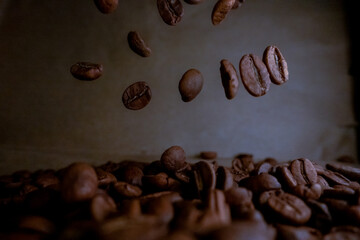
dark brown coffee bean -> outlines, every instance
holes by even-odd
[[[299,197],[303,199],[319,199],[322,194],[322,189],[320,184],[314,183],[316,184],[307,185],[299,184],[294,188],[290,191],[294,194]]]
[[[217,157],[217,152],[213,151],[202,151],[200,154],[200,158],[204,159],[205,160],[209,160],[216,159]]]
[[[242,181],[238,184],[245,187],[250,190],[255,194],[259,194],[265,191],[281,189],[281,185],[275,177],[267,173],[262,173],[262,174],[255,176],[251,176],[242,180]]]
[[[130,164],[124,167],[121,167],[114,173],[117,178],[119,181],[123,181],[133,185],[140,186],[141,188],[142,184],[142,179],[144,175],[142,169],[135,164]]]
[[[196,69],[190,69],[184,73],[180,81],[179,80],[179,85],[178,87],[181,97],[184,102],[189,102],[193,100],[200,92],[202,89],[204,81],[203,77],[201,73],[201,72]]]
[[[360,181],[360,168],[357,168],[350,166],[342,164],[334,163],[328,163],[327,165],[326,163],[326,168],[333,171],[337,172],[341,174],[347,178],[354,181]]]
[[[121,215],[125,215],[130,218],[134,218],[138,217],[142,214],[140,200],[135,198],[133,199],[126,199],[122,201],[120,205],[119,212]]]
[[[170,198],[169,198],[165,196],[164,197],[160,197],[152,199],[149,201],[147,203],[144,207],[144,213],[151,215],[155,215],[161,222],[167,223],[171,221],[173,219],[174,215],[174,209]]]
[[[236,183],[238,183],[245,178],[249,177],[249,173],[246,171],[240,170],[242,171],[238,171],[232,168],[230,169],[232,170],[230,170],[233,176],[233,178]]]
[[[140,35],[137,31],[130,31],[127,38],[129,46],[134,52],[143,57],[148,57],[150,56],[152,51],[151,50],[146,44]]]
[[[265,95],[268,91],[270,87],[270,80],[268,71],[265,65],[259,57],[253,54],[247,54],[241,58],[239,66],[241,78],[244,86],[249,93],[253,96],[257,97]]]
[[[292,161],[290,166],[290,170],[295,179],[298,184],[306,185],[307,184],[313,184],[317,182],[317,173],[311,161],[307,159],[303,158]]]
[[[318,175],[317,180],[318,178],[317,183],[321,186],[323,190],[331,187],[330,186],[329,184],[322,176]]]
[[[60,182],[59,178],[55,175],[55,171],[51,170],[47,170],[49,171],[45,171],[40,174],[37,175],[35,179],[35,184],[40,187],[44,187],[43,188],[47,187],[51,185],[59,185],[60,183]]]
[[[213,9],[211,17],[213,25],[216,25],[220,23],[224,20],[226,16],[230,11],[234,5],[236,0],[218,0]]]
[[[228,168],[221,166],[217,169],[217,174],[216,179],[217,183],[216,184],[216,188],[226,191],[225,190],[232,188],[234,186],[234,182],[232,174]]]
[[[173,146],[164,151],[162,155],[160,160],[161,164],[167,171],[171,172],[175,172],[185,167],[186,161],[186,156],[185,152],[183,148],[179,146]]]
[[[280,166],[279,168],[278,166],[278,171],[281,177],[282,181],[284,184],[288,189],[292,189],[296,187],[297,183],[297,182],[290,170],[289,170],[287,166]]]
[[[249,154],[240,154],[234,158],[232,162],[232,168],[236,171],[240,171],[238,172],[245,171],[249,173],[254,170],[254,167],[253,156]]]
[[[72,75],[76,78],[80,80],[94,80],[98,78],[102,75],[103,70],[103,66],[100,64],[93,63],[87,62],[79,62],[71,66],[70,71]]]
[[[299,198],[291,194],[280,191],[269,191],[261,194],[259,200],[261,204],[266,206],[271,213],[278,217],[280,221],[284,221],[292,224],[299,225],[306,223],[310,219],[311,215],[311,209]]]
[[[360,240],[360,229],[359,227],[351,226],[342,226],[338,227],[333,227],[329,233],[324,236],[323,240],[343,240],[347,239],[356,240]]]
[[[131,198],[137,197],[141,196],[142,192],[142,191],[139,187],[129,184],[125,182],[117,182],[113,184],[113,189],[116,193],[122,197]]]
[[[330,188],[324,189],[323,193],[323,197],[326,198],[334,198],[339,199],[350,200],[355,198],[355,194],[356,192],[351,188],[347,186],[341,185],[334,185],[334,186]]]
[[[175,212],[174,225],[178,229],[184,229],[192,232],[195,231],[198,226],[198,220],[201,216],[204,213],[198,208],[198,204],[194,201],[186,200],[185,201],[181,201],[177,202],[174,203],[175,208]]]
[[[321,176],[325,178],[329,184],[334,185],[340,185],[349,186],[351,182],[350,180],[343,176],[343,175],[336,172],[330,171],[332,170],[326,170],[325,168],[321,174]]]
[[[231,206],[240,205],[244,203],[248,203],[252,202],[252,192],[249,190],[243,187],[232,187],[224,192],[226,200],[227,203]]]
[[[315,227],[324,232],[328,231],[332,224],[332,217],[328,208],[326,204],[315,200],[309,199],[306,202],[309,207],[311,208],[312,214],[310,221],[310,225]]]
[[[24,230],[36,232],[46,234],[52,234],[55,230],[55,225],[48,219],[44,217],[40,216],[25,216],[20,219],[20,220],[18,224],[18,228]]]
[[[150,192],[159,191],[169,190],[176,191],[180,191],[180,182],[175,179],[170,177],[165,173],[162,173],[164,172],[154,175],[145,175],[142,180],[144,187],[144,191],[145,189]]]
[[[113,199],[104,191],[99,191],[92,199],[90,203],[90,211],[92,218],[96,221],[101,222],[105,220],[109,215],[116,212],[117,208],[115,203]]]
[[[111,184],[116,182],[117,180],[115,176],[109,172],[105,171],[100,168],[96,168],[95,170],[97,174],[98,180],[98,186],[101,187],[105,187],[110,185]]]
[[[273,167],[273,165],[271,163],[263,161],[264,162],[257,163],[255,166],[253,172],[252,170],[252,174],[257,175],[261,174],[262,173],[267,173],[271,172],[271,171]]]
[[[166,24],[174,26],[175,25],[181,21],[184,12],[182,4],[180,0],[157,0],[157,5],[159,13],[161,17]]]
[[[241,7],[241,5],[246,1],[244,0],[236,0],[232,8],[232,9],[236,9],[240,7]]]
[[[277,224],[276,227],[278,231],[278,239],[283,240],[320,240],[322,239],[322,235],[320,231],[316,229],[304,226],[294,226],[279,224]]]
[[[114,12],[117,8],[118,4],[118,0],[94,0],[95,4],[100,12],[106,14],[108,14]]]
[[[236,95],[238,91],[239,86],[239,82],[238,75],[235,68],[234,67],[228,60],[224,59],[222,60],[221,61],[221,65],[220,70],[223,88],[224,88],[225,94],[228,99],[233,99]]]
[[[74,163],[69,166],[66,170],[63,177],[61,184],[61,194],[63,199],[67,202],[76,202],[88,200],[92,198],[96,193],[98,185],[98,179],[95,171],[93,167],[86,163]]]
[[[151,200],[157,198],[162,197],[166,197],[170,199],[172,203],[183,200],[183,199],[178,192],[172,191],[159,191],[161,192],[157,192],[145,195],[140,197],[139,199],[142,206],[146,204]]]
[[[198,191],[200,196],[202,196],[207,193],[210,189],[215,189],[216,183],[216,172],[212,163],[201,161],[194,165],[194,177],[196,185]]]
[[[133,84],[128,87],[124,92],[122,96],[122,100],[125,107],[131,110],[138,110],[144,108],[150,101],[152,96],[150,88],[146,82],[141,81]]]
[[[289,77],[288,69],[286,60],[285,59],[278,48],[275,46],[268,46],[265,50],[263,56],[263,60],[269,72],[271,81],[275,84],[280,85],[288,81]]]

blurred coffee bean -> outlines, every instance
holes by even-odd
[[[360,181],[360,168],[356,168],[351,166],[343,165],[345,164],[332,163],[328,163],[327,165],[326,163],[326,168],[333,171],[337,172],[341,174],[347,178],[354,181]]]
[[[277,224],[276,226],[279,240],[320,240],[322,239],[322,235],[320,231],[316,229],[304,226],[298,227],[293,226],[289,225]]]
[[[234,184],[233,176],[229,169],[225,167],[221,166],[219,167],[218,168],[216,174],[216,188],[223,190],[226,190],[232,188]]]
[[[232,164],[232,168],[237,171],[242,172],[240,171],[245,171],[249,173],[254,170],[254,166],[253,157],[251,154],[239,154],[233,159]]]
[[[204,159],[205,160],[209,160],[216,159],[217,157],[217,152],[213,151],[202,151],[200,154],[200,158]]]
[[[105,171],[98,167],[96,168],[95,169],[98,179],[98,186],[101,187],[106,187],[113,183],[115,183],[117,180],[115,176],[109,172]]]
[[[170,172],[174,172],[181,169],[185,166],[186,156],[184,149],[179,146],[172,146],[164,151],[162,155],[160,160],[163,167]]]
[[[145,42],[137,31],[130,31],[128,34],[128,38],[127,36],[129,46],[134,52],[143,57],[149,57],[151,54],[151,49],[147,46]]]
[[[104,14],[108,14],[114,12],[117,8],[118,4],[118,0],[94,0],[96,6],[100,12]]]
[[[121,197],[130,198],[139,197],[142,193],[142,189],[134,185],[124,182],[117,182],[113,184],[112,188],[117,195]]]
[[[115,213],[117,209],[114,200],[104,191],[100,191],[91,199],[90,206],[90,211],[92,218],[96,221],[101,222],[105,220],[110,214]]]

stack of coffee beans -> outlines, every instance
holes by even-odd
[[[186,162],[185,150],[178,146],[172,146],[164,152],[159,160],[149,163],[132,161],[110,162],[95,167],[85,163],[74,163],[67,167],[59,170],[18,171],[12,174],[0,177],[0,239],[57,239],[61,240],[94,239],[237,239],[284,239],[288,240],[311,239],[360,239],[360,169],[344,164],[328,164],[324,167],[304,158],[282,163],[270,158],[254,163],[252,155],[242,154],[235,157],[229,167],[219,166],[216,160],[204,160],[193,163]]]

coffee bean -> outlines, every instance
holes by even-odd
[[[98,168],[95,169],[98,179],[98,183],[99,187],[106,187],[113,183],[115,183],[117,180],[115,176],[109,172],[105,171],[98,167]]]
[[[225,167],[221,166],[217,169],[217,174],[216,179],[217,183],[216,184],[216,188],[223,190],[225,190],[229,189],[233,187],[234,183],[233,177],[229,169]]]
[[[288,69],[286,60],[285,59],[278,48],[275,46],[268,46],[265,50],[263,56],[263,60],[269,72],[271,81],[275,84],[280,85],[288,81],[289,77]]]
[[[161,164],[164,168],[170,172],[174,172],[184,168],[184,167],[186,163],[186,155],[184,149],[179,146],[173,146],[167,149],[166,149],[162,155],[160,160]]]
[[[282,221],[288,222],[296,225],[300,225],[306,223],[310,219],[311,215],[311,209],[299,198],[291,194],[280,191],[269,191],[261,194],[260,197],[260,203],[268,208],[272,214],[276,215]]]
[[[134,52],[143,57],[148,57],[150,56],[152,51],[151,50],[146,44],[140,35],[137,31],[130,31],[128,34],[128,38],[127,36],[129,46]]]
[[[213,151],[202,151],[200,154],[200,158],[207,160],[209,160],[216,159],[217,157],[217,152]]]
[[[343,240],[347,239],[356,240],[360,240],[360,228],[351,226],[343,226],[341,227],[334,227],[329,233],[324,236],[323,240]]]
[[[228,189],[224,192],[226,199],[227,203],[231,206],[240,205],[244,203],[248,203],[252,202],[252,191],[249,190],[243,187],[233,187],[229,189]]]
[[[96,221],[101,222],[105,220],[109,215],[116,212],[117,208],[115,203],[113,199],[104,191],[99,191],[92,199],[90,205],[90,211],[92,218]]]
[[[63,199],[67,202],[78,202],[88,200],[92,198],[96,193],[98,185],[98,179],[95,171],[93,167],[86,163],[74,163],[67,168],[62,180],[61,185],[61,194]]]
[[[232,162],[232,168],[236,171],[240,171],[238,172],[244,171],[249,173],[254,170],[254,167],[253,156],[249,154],[240,154],[234,158]]]
[[[234,67],[228,60],[224,59],[221,62],[220,72],[221,72],[222,83],[225,93],[226,97],[229,99],[233,99],[236,95],[238,91],[239,85],[238,75],[235,68]]]
[[[337,172],[343,175],[349,179],[355,181],[360,181],[360,168],[358,168],[346,165],[334,163],[328,163],[327,165],[326,163],[326,168],[333,171]]]
[[[201,161],[194,165],[194,177],[196,185],[198,191],[200,196],[204,196],[210,189],[215,189],[216,183],[216,172],[212,163]]]
[[[279,224],[277,224],[276,227],[278,231],[278,238],[282,240],[318,240],[322,239],[322,235],[320,231],[316,229],[304,226],[298,227],[300,226],[295,227],[295,226]]]
[[[184,0],[186,3],[191,4],[198,4],[204,2],[204,0]]]
[[[114,12],[117,8],[118,4],[118,0],[94,0],[95,4],[100,12],[106,14],[108,14]]]
[[[159,13],[161,17],[166,24],[174,26],[175,25],[181,21],[184,12],[182,4],[180,0],[157,0],[157,5]]]
[[[204,81],[203,77],[201,73],[201,72],[196,69],[190,69],[184,73],[180,81],[179,82],[179,86],[178,86],[181,97],[184,102],[189,102],[193,100],[200,92],[202,89]]]
[[[240,7],[241,7],[241,5],[246,1],[244,0],[235,0],[235,2],[232,8],[232,9],[236,9]]]
[[[328,170],[324,169],[326,170],[322,171],[321,176],[325,178],[329,184],[338,185],[342,185],[349,186],[351,182],[351,181],[342,175],[336,172],[330,171],[332,170]]]
[[[55,229],[55,225],[48,219],[44,217],[40,216],[25,216],[27,217],[23,217],[20,219],[17,227],[20,229],[27,231],[37,232],[45,234],[51,234],[53,233]]]
[[[236,1],[237,0],[218,0],[213,9],[211,18],[212,20],[213,25],[216,25],[220,23],[224,20],[226,16],[230,11],[234,5]]]
[[[131,199],[126,199],[122,201],[120,207],[119,211],[121,215],[125,215],[130,218],[134,218],[138,217],[142,214],[140,200],[135,198]]]
[[[253,96],[257,97],[265,95],[268,91],[270,87],[270,80],[268,71],[265,65],[259,57],[253,54],[247,54],[242,57],[239,64],[240,73],[243,84],[247,91]]]
[[[98,78],[102,75],[103,70],[103,66],[100,64],[93,63],[87,62],[79,62],[71,66],[70,71],[72,75],[76,78],[80,80],[87,80],[89,81],[94,80]]]
[[[163,191],[165,190],[180,191],[180,182],[175,179],[170,177],[165,173],[162,173],[164,172],[154,175],[145,175],[142,180],[143,182],[144,187],[150,192]]]
[[[322,194],[322,189],[320,184],[314,183],[316,184],[307,185],[299,184],[291,190],[292,193],[299,197],[303,199],[319,199]]]
[[[164,196],[162,197],[154,198],[147,202],[147,203],[144,208],[144,213],[151,215],[155,215],[161,222],[166,223],[170,222],[173,219],[174,215],[174,209],[170,198]]]
[[[290,166],[290,170],[295,179],[298,184],[313,184],[317,182],[317,173],[312,163],[312,162],[307,159],[303,158],[292,161]]]
[[[142,169],[134,164],[130,164],[127,166],[119,168],[115,173],[114,173],[118,180],[126,182],[133,185],[140,186],[141,188],[142,184],[142,178],[144,175]]]
[[[138,197],[142,194],[142,192],[141,188],[138,187],[127,183],[125,182],[116,182],[115,184],[114,182],[112,189],[113,187],[114,192],[117,194],[121,197],[131,198]]]
[[[255,194],[259,194],[265,191],[280,189],[281,185],[275,177],[267,173],[262,173],[262,174],[255,176],[251,176],[242,180],[238,185],[243,186],[250,190]]]
[[[150,101],[152,96],[150,88],[146,82],[144,82],[140,81],[133,84],[128,87],[124,92],[122,96],[122,100],[125,107],[131,110],[138,110],[144,108]]]
[[[262,173],[267,173],[271,172],[271,171],[273,167],[273,165],[271,163],[264,161],[263,162],[257,163],[255,166],[253,171],[251,172],[255,175],[260,175]]]

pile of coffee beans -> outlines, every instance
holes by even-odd
[[[159,160],[151,162],[123,161],[117,163],[111,162],[96,166],[78,162],[58,170],[19,171],[0,177],[0,239],[57,239],[61,240],[100,239],[110,240],[117,239],[270,239],[288,240],[319,239],[360,239],[360,168],[338,163],[328,164],[324,167],[305,158],[301,158],[286,162],[278,162],[274,159],[268,158],[255,163],[251,154],[240,154],[233,159],[231,166],[219,166],[216,160],[204,160],[193,163],[187,162],[185,151],[179,146],[172,146],[163,153]],[[216,152],[207,151],[200,154],[204,157],[212,158]]]

